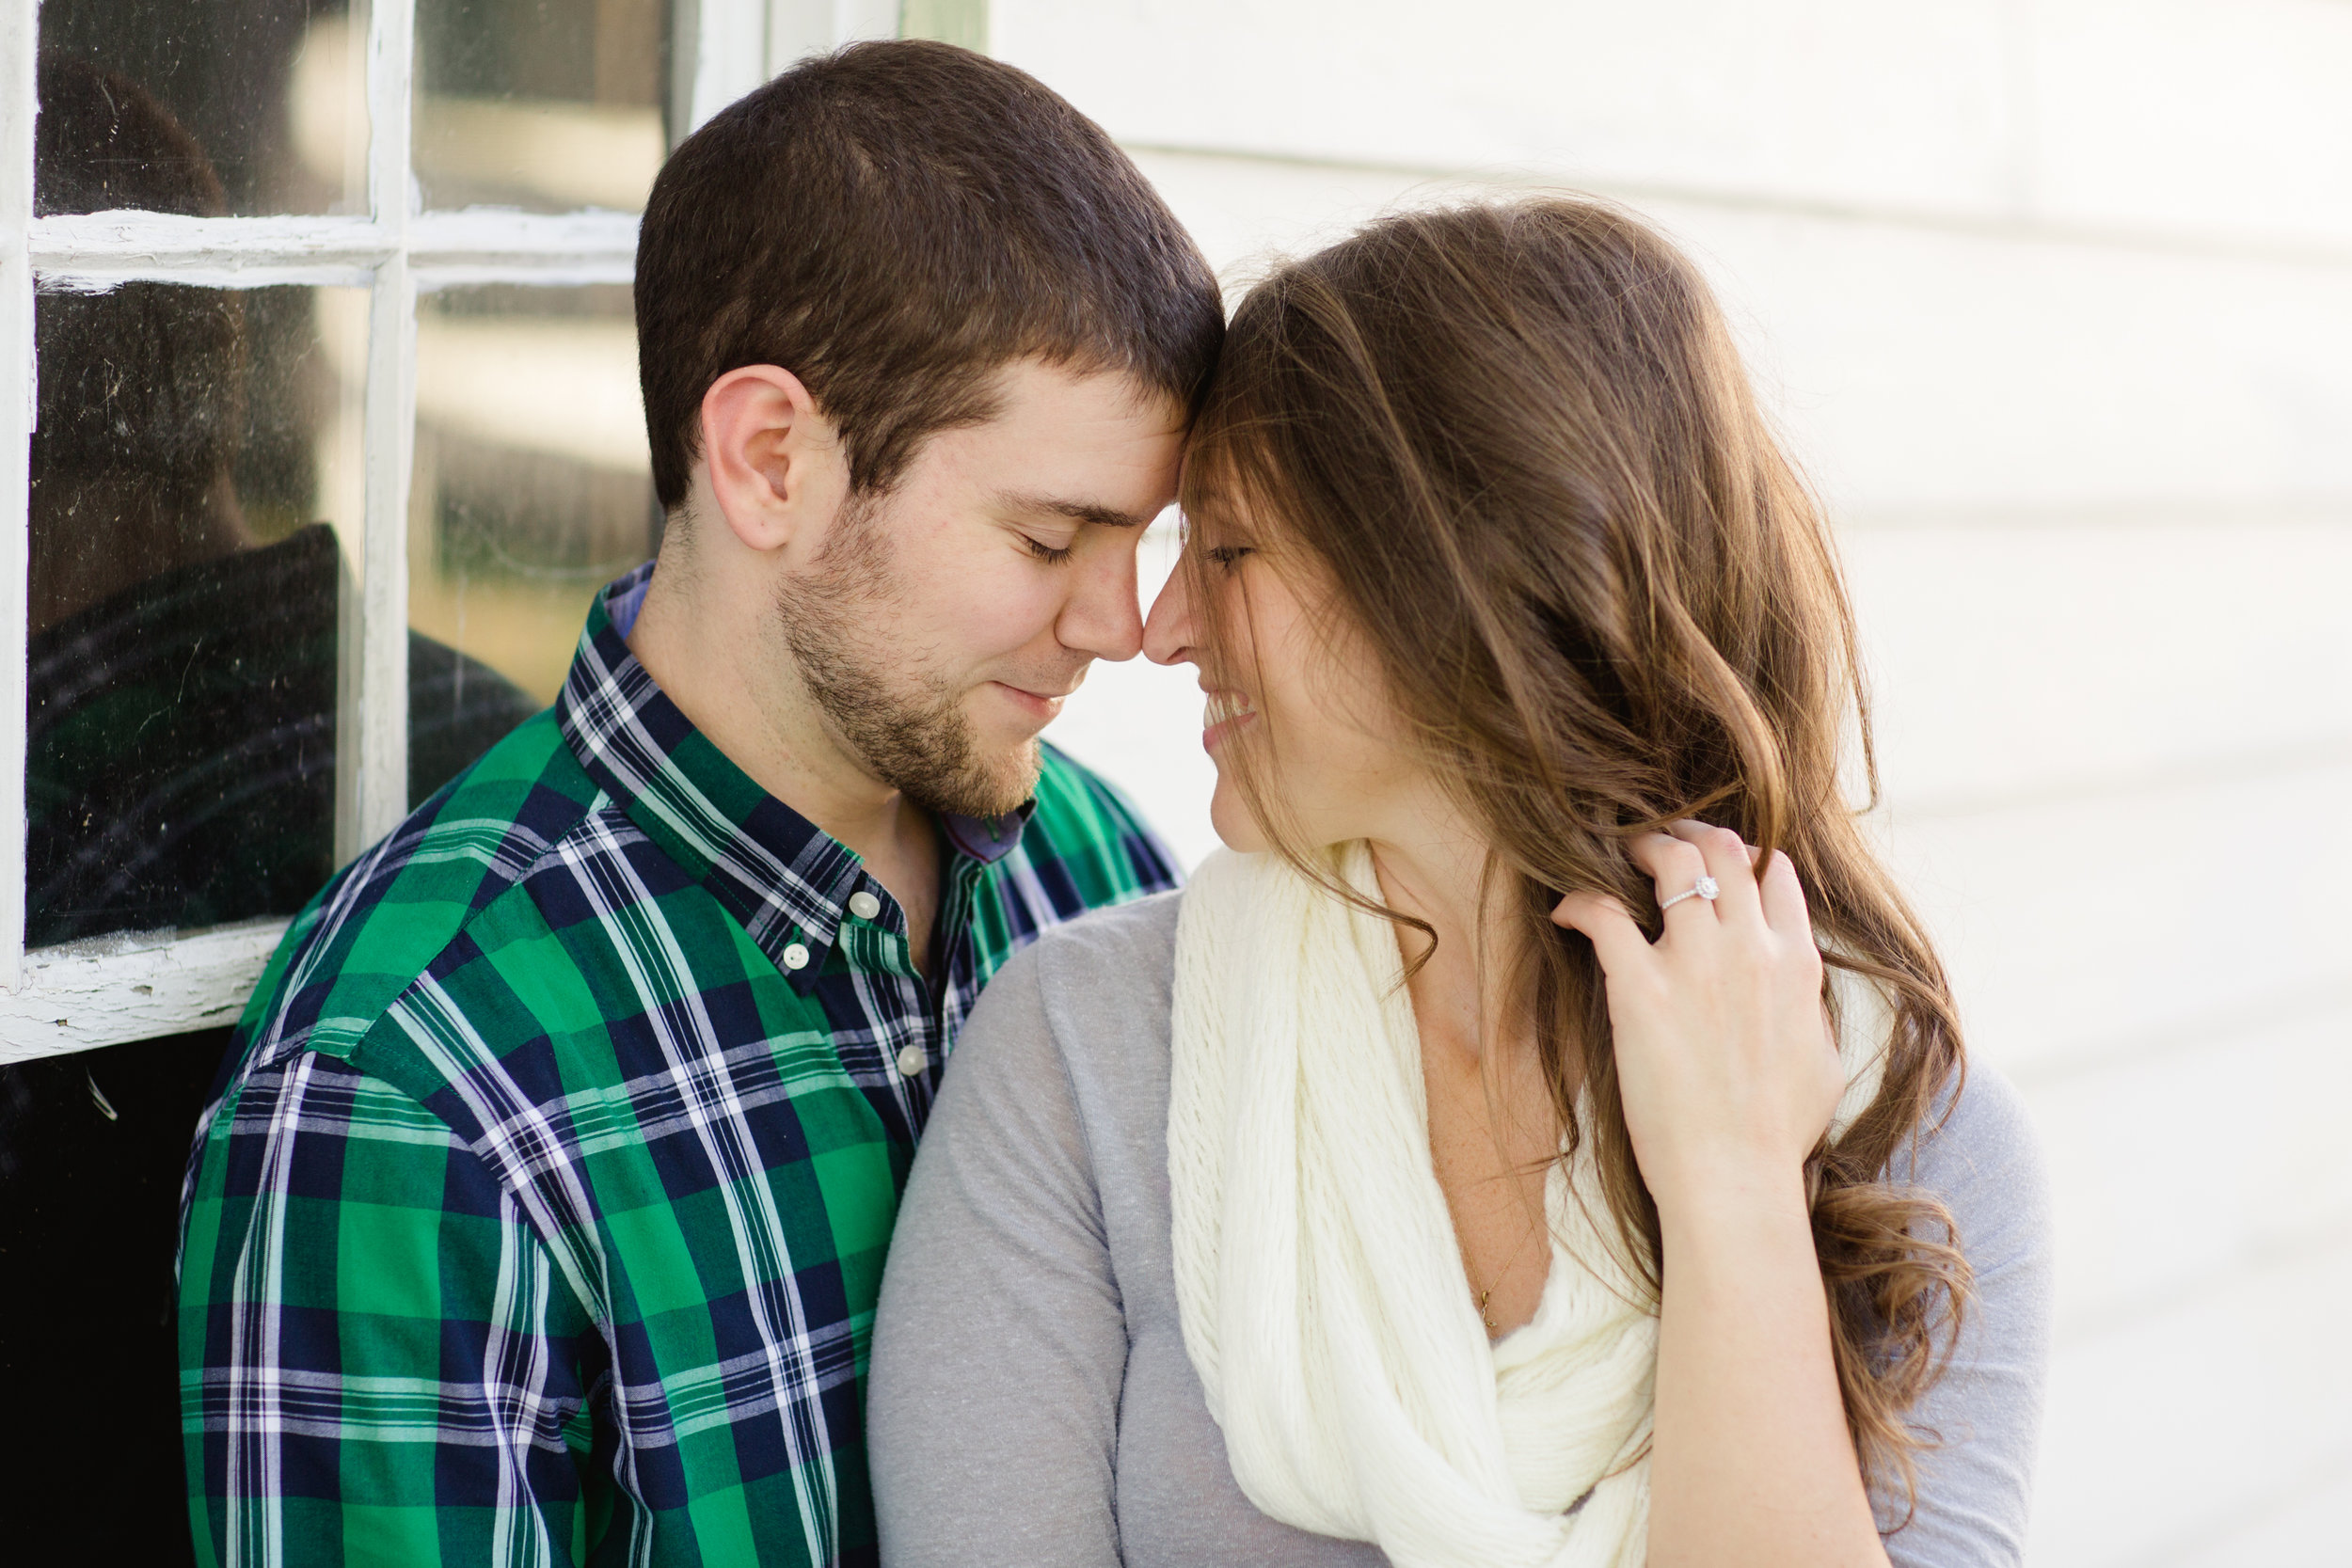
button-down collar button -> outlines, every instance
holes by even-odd
[[[797,971],[805,967],[810,959],[810,952],[804,944],[796,942],[786,945],[782,956],[785,966],[789,970]]]
[[[858,919],[870,921],[878,918],[882,908],[880,900],[871,893],[861,890],[851,894],[848,901],[849,911]]]
[[[921,1045],[911,1044],[901,1049],[897,1057],[897,1066],[902,1075],[910,1078],[919,1075],[925,1071],[929,1064],[928,1053]]]

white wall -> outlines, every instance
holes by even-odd
[[[1579,0],[995,0],[993,48],[1065,92],[1130,146],[1221,267],[1333,236],[1382,207],[1485,184],[1568,183],[1629,200],[1699,254],[1724,293],[1799,452],[1833,502],[1875,666],[1892,847],[1954,967],[1975,1051],[2024,1086],[2045,1136],[2058,1193],[2062,1325],[2037,1503],[2034,1562],[2050,1567],[2342,1563],[2352,1487],[2352,1370],[2337,1350],[2352,1294],[2352,3],[2318,0],[1678,0],[1630,7]],[[1196,695],[1184,673],[1099,668],[1058,735],[1140,797],[1190,857],[1209,847]]]

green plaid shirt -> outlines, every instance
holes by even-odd
[[[952,1036],[988,975],[1045,925],[1173,885],[1171,862],[1106,785],[1051,752],[1032,806],[993,823],[949,817],[936,984],[912,968],[902,911],[854,855],[750,782],[660,693],[623,643],[651,568],[617,582],[593,609],[564,693],[332,881],[292,926],[244,1018],[222,1087],[199,1127],[184,1200],[179,1335],[192,1529],[204,1562],[860,1564],[877,1560],[864,1453],[862,1387],[868,1337],[896,1203]]]

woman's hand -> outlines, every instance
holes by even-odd
[[[1736,832],[1692,820],[1630,844],[1633,860],[1653,877],[1664,911],[1664,933],[1654,945],[1617,901],[1597,894],[1570,894],[1553,910],[1553,922],[1589,937],[1604,971],[1624,1111],[1643,1176],[1666,1220],[1710,1194],[1787,1192],[1825,1129],[1846,1085],[1821,1001],[1822,961],[1811,930],[1804,892],[1788,857],[1776,853],[1758,878],[1752,850]],[[1716,895],[1675,898],[1711,878]]]
[[[1668,909],[1655,945],[1613,899],[1581,894],[1561,900],[1553,920],[1591,937],[1603,968],[1624,1109],[1642,1172],[1659,1207],[1662,1249],[1648,1568],[1740,1563],[1745,1568],[1887,1568],[1844,1417],[1823,1286],[1800,1173],[1845,1088],[1821,1002],[1822,965],[1793,865],[1776,854],[1757,877],[1754,850],[1730,832],[1686,820],[1629,847]],[[1717,896],[1676,898],[1708,877]]]

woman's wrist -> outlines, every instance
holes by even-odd
[[[1810,1218],[1802,1166],[1788,1164],[1720,1160],[1681,1169],[1665,1182],[1651,1182],[1652,1197],[1659,1211],[1661,1234],[1671,1244],[1678,1234],[1692,1243],[1707,1244],[1719,1238],[1753,1237],[1760,1227],[1770,1231],[1792,1220],[1810,1238]]]

